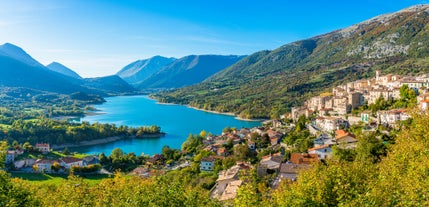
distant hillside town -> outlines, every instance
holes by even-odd
[[[428,88],[429,84],[429,74],[418,76],[402,76],[389,74],[384,76],[380,76],[380,71],[376,71],[376,77],[368,80],[359,80],[342,85],[337,86],[332,89],[332,93],[322,93],[321,95],[313,97],[307,101],[306,101],[304,105],[299,107],[293,107],[291,112],[292,118],[295,122],[301,115],[308,115],[316,112],[320,116],[324,116],[328,115],[333,116],[342,116],[352,112],[352,110],[364,105],[374,104],[376,100],[382,97],[385,100],[400,98],[400,89],[403,85],[407,85],[410,89],[414,90],[417,95],[418,93],[417,99],[420,108],[426,110],[429,98]]]

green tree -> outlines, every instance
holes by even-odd
[[[118,148],[114,148],[116,149],[113,149],[110,156],[112,159],[112,160],[116,160],[120,159],[121,156],[125,154],[123,153],[122,149]]]
[[[12,182],[10,177],[9,176],[5,171],[1,170],[0,171],[0,206],[18,207],[25,206],[41,206],[39,202],[35,199],[32,196],[30,192],[24,189],[20,186],[19,187],[20,182]]]
[[[66,147],[63,152],[65,155],[69,155],[70,153],[70,151],[68,147]]]

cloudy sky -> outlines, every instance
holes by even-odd
[[[308,0],[304,1],[288,0],[265,0],[261,1],[233,0],[116,0],[0,0],[0,44],[8,42],[20,46],[37,60],[46,65],[53,61],[59,62],[74,70],[84,77],[94,77],[114,74],[127,64],[136,60],[149,58],[156,55],[179,58],[191,54],[228,54],[247,55],[260,50],[274,49],[284,44],[343,28],[378,15],[397,11],[403,8],[429,2],[424,0]]]

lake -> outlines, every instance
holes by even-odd
[[[157,138],[129,139],[93,146],[88,146],[70,149],[82,153],[97,154],[103,152],[108,155],[115,148],[121,148],[125,153],[133,152],[137,155],[144,154],[152,155],[161,152],[162,147],[167,145],[173,148],[179,149],[190,133],[194,134],[198,134],[203,130],[216,134],[221,134],[225,127],[249,128],[259,126],[262,122],[256,121],[237,120],[234,116],[212,113],[194,109],[183,105],[164,104],[160,104],[155,100],[151,99],[146,96],[120,96],[106,98],[106,102],[100,105],[95,106],[99,111],[100,115],[87,116],[81,119],[82,121],[106,123],[114,123],[117,125],[125,125],[134,127],[155,125],[160,126],[162,131],[167,134],[163,137]]]

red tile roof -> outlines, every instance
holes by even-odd
[[[72,157],[65,157],[60,159],[62,160],[62,161],[67,164],[78,162],[83,160],[78,158]]]
[[[299,153],[292,153],[291,156],[290,161],[294,164],[311,164],[313,163],[318,162],[318,156],[317,154]]]

